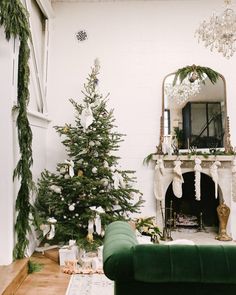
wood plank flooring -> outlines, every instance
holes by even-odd
[[[70,275],[64,274],[59,264],[46,257],[40,253],[35,253],[30,259],[35,262],[39,263],[43,265],[42,271],[31,274],[30,273],[15,294],[16,295],[65,295],[68,284],[70,279]]]
[[[17,260],[12,263],[12,264],[4,266],[0,266],[0,294],[5,295],[10,295],[14,294],[15,290],[20,286],[27,276],[28,274],[28,259],[20,259],[22,260]]]

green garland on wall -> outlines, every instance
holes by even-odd
[[[6,39],[14,38],[18,37],[20,42],[18,62],[18,74],[17,97],[17,106],[16,108],[18,112],[16,123],[18,131],[18,137],[20,153],[20,158],[14,171],[13,178],[18,177],[20,180],[20,186],[17,197],[16,202],[17,219],[16,220],[15,229],[17,237],[17,242],[15,246],[13,254],[15,259],[20,259],[24,257],[25,251],[28,244],[27,234],[30,230],[29,219],[30,209],[31,207],[29,197],[33,182],[32,179],[32,174],[30,168],[33,162],[32,155],[32,133],[27,116],[27,107],[29,100],[29,74],[30,76],[29,65],[30,49],[28,43],[31,35],[30,32],[28,20],[28,13],[20,1],[21,0],[0,0],[0,25],[4,27]]]

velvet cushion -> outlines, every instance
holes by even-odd
[[[134,261],[134,278],[138,281],[154,283],[159,282],[188,282],[211,283],[236,283],[236,246],[206,245],[155,245],[136,245],[133,253]]]

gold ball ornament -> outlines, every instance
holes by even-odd
[[[93,234],[92,233],[88,233],[88,234],[86,238],[89,243],[92,243],[93,241]]]
[[[67,125],[63,128],[63,132],[66,133],[70,130],[69,129]]]
[[[78,170],[77,176],[78,175],[79,176],[83,176],[83,171],[82,170]]]

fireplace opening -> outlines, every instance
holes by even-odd
[[[184,182],[182,185],[182,189],[183,193],[181,198],[178,198],[174,195],[172,187],[172,182],[169,186],[166,193],[165,202],[165,206],[166,210],[165,212],[167,220],[173,225],[179,228],[189,228],[202,226],[207,227],[218,227],[218,220],[217,213],[216,209],[219,204],[219,191],[218,194],[218,199],[215,198],[215,185],[211,177],[201,172],[201,200],[199,201],[195,200],[195,176],[194,172],[183,173]]]

